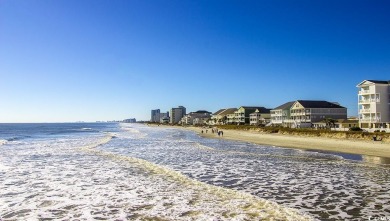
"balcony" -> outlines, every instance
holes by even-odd
[[[360,89],[359,94],[370,94],[370,90],[361,90]]]
[[[359,113],[370,113],[371,109],[361,109],[360,108]]]
[[[360,122],[370,122],[374,123],[381,122],[381,119],[379,118],[374,118],[376,117],[372,118],[367,118],[359,119]]]
[[[363,100],[359,100],[360,105],[361,104],[366,103],[376,102],[380,102],[380,99],[365,99]]]

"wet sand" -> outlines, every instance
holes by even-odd
[[[201,132],[202,128],[196,127],[179,127],[177,128],[188,129],[196,132],[203,137],[221,139],[225,139],[248,142],[259,144],[274,146],[286,147],[303,149],[318,150],[336,152],[356,154],[390,158],[390,144],[379,141],[367,141],[359,140],[339,139],[325,138],[309,137],[274,134],[267,134],[249,131],[231,130],[223,130],[224,134],[223,137],[219,137],[216,133],[211,133],[211,129],[208,129],[208,133],[205,133],[205,128],[203,135]]]

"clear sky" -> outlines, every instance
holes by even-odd
[[[390,80],[390,1],[384,0],[349,1],[337,0],[259,0],[253,1],[203,0],[35,0],[0,0],[0,122],[47,122],[117,120],[134,117],[138,120],[149,120],[151,108],[166,111],[181,104],[189,111],[204,109],[213,112],[221,108],[255,105],[272,108],[292,100],[303,99],[336,101],[348,108],[349,115],[357,115],[357,92],[356,85],[365,79]]]

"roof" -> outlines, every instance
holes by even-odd
[[[363,81],[356,86],[359,87],[359,86],[365,84],[363,83],[370,82],[376,84],[390,84],[390,80],[386,81],[387,80],[365,80]]]
[[[258,112],[256,112],[256,111],[250,114],[260,113],[261,114],[270,114],[271,109],[263,108],[259,108],[261,109],[255,109],[260,111]]]
[[[212,114],[214,115],[217,115],[226,110],[227,109],[221,109],[216,112]]]
[[[299,102],[303,107],[308,108],[346,108],[344,107],[339,105],[331,102],[326,101],[322,101],[306,100],[298,100],[295,102]]]
[[[231,114],[233,114],[236,110],[237,112],[237,108],[228,108],[226,109],[219,114],[224,116],[226,115]]]
[[[367,80],[365,81],[369,81],[376,84],[389,84],[390,81],[386,81],[376,80]]]
[[[359,123],[359,120],[345,119],[340,119],[336,121],[339,123],[352,123],[350,124],[354,123],[355,124]]]
[[[205,110],[199,110],[193,113],[207,113],[211,114],[212,113]]]
[[[292,101],[285,103],[275,108],[274,109],[274,110],[281,109],[290,109],[291,107],[295,102],[296,101]]]

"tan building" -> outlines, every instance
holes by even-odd
[[[186,115],[186,108],[182,106],[180,106],[176,108],[172,108],[169,113],[170,117],[170,122],[171,124],[175,124],[179,123],[183,116]]]
[[[359,89],[358,94],[358,103],[359,125],[362,129],[373,131],[377,130],[390,132],[390,81],[365,80],[357,85]]]
[[[213,115],[212,113],[210,124],[213,125],[220,125],[227,124],[228,122],[228,116],[229,114],[233,114],[233,119],[234,117],[234,112],[237,111],[237,108],[229,108],[225,109],[221,109],[216,112]]]

